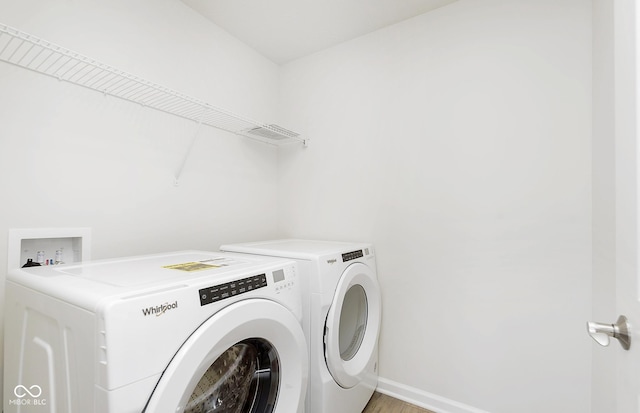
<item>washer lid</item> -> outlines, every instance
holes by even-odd
[[[191,411],[198,411],[198,397],[205,395],[201,403],[207,403],[207,394],[215,395],[228,406],[241,404],[244,391],[239,393],[237,383],[247,377],[246,370],[254,367],[245,364],[238,355],[248,346],[248,352],[265,353],[264,362],[246,393],[265,401],[254,405],[249,411],[253,413],[272,412],[294,412],[302,410],[308,377],[308,356],[303,332],[297,319],[284,307],[272,301],[263,299],[249,299],[231,305],[212,316],[189,337],[175,355],[163,373],[145,408],[144,413],[172,413],[185,411],[188,406]],[[235,383],[227,383],[214,379],[224,373],[210,371],[224,365],[229,357],[233,358],[241,371],[236,371]],[[232,389],[236,394],[219,398],[220,392]],[[265,387],[260,390],[255,387]]]
[[[381,302],[380,289],[374,273],[369,267],[361,263],[354,263],[346,269],[337,285],[336,292],[329,310],[325,326],[325,358],[328,369],[336,382],[343,388],[350,388],[362,381],[371,360],[375,356],[380,328],[381,314]]]

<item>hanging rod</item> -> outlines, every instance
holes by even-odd
[[[308,141],[298,134],[274,124],[265,124],[251,120],[192,97],[120,70],[9,26],[0,23],[0,60],[32,71],[46,75],[132,102],[163,112],[253,139],[276,145],[300,141],[306,145]]]

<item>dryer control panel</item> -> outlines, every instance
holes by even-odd
[[[344,253],[342,255],[342,260],[343,262],[347,262],[355,259],[362,258],[364,255],[363,250],[357,250],[352,252]]]
[[[266,273],[253,276],[205,288],[199,290],[200,300],[201,306],[213,303],[224,299],[242,294],[267,286],[267,282]]]

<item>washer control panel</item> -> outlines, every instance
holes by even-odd
[[[253,276],[205,288],[199,290],[200,300],[201,306],[220,301],[224,299],[240,295],[267,286],[267,282],[266,273]]]

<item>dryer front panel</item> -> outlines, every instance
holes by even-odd
[[[371,374],[371,361],[377,357],[377,344],[380,330],[381,310],[381,301],[380,290],[375,273],[370,267],[361,263],[354,263],[347,267],[338,283],[334,297],[326,319],[324,343],[326,363],[329,371],[338,385],[344,388],[350,388],[361,382],[367,374]]]
[[[290,311],[281,305],[267,299],[250,299],[233,304],[218,312],[198,328],[178,351],[161,377],[145,409],[145,413],[193,413],[218,412],[267,413],[286,413],[302,411],[308,376],[307,355],[305,340],[300,324]]]

